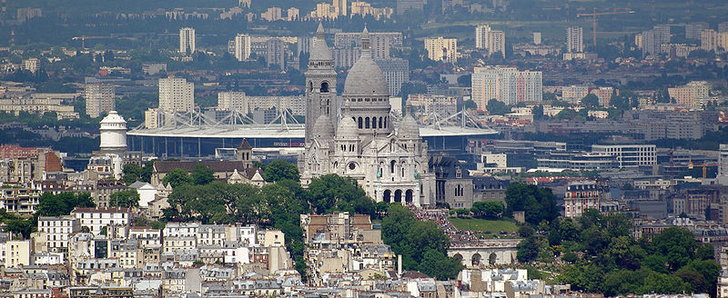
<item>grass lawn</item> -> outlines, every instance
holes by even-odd
[[[457,228],[461,230],[474,231],[478,231],[496,233],[503,231],[510,232],[517,232],[518,228],[515,223],[505,220],[490,220],[471,218],[449,218],[450,222],[454,224]]]

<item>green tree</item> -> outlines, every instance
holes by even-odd
[[[214,171],[201,163],[196,163],[191,173],[191,179],[194,184],[199,185],[205,185],[211,183],[215,179],[214,175]]]
[[[22,235],[23,239],[29,239],[31,233],[34,226],[32,221],[29,219],[23,219],[17,218],[19,219],[12,219],[4,221],[5,225],[5,231],[10,232],[17,233]]]
[[[524,211],[526,222],[537,226],[541,221],[546,221],[550,222],[559,216],[559,211],[556,205],[556,199],[550,189],[544,188],[540,188],[534,185],[529,185],[521,183],[511,183],[506,191],[506,208],[504,214],[507,216],[512,216],[513,211]]]
[[[468,99],[470,100],[463,101],[463,108],[464,110],[469,109],[477,109],[478,107],[476,103],[472,100]]]
[[[75,207],[96,207],[89,193],[74,193],[66,192],[55,195],[49,192],[46,192],[41,195],[38,206],[36,208],[36,215],[41,216],[53,216],[68,215]]]
[[[262,177],[268,182],[277,182],[282,180],[286,180],[299,181],[300,179],[298,168],[296,165],[282,160],[276,160],[265,166]]]
[[[490,99],[487,103],[486,106],[486,110],[492,115],[503,115],[511,112],[511,110],[509,106],[504,103],[498,100],[494,99]]]
[[[596,95],[589,93],[591,94],[589,94],[583,98],[582,98],[580,102],[582,106],[589,107],[597,107],[601,104],[599,104],[599,99]]]
[[[693,258],[698,247],[693,235],[689,230],[677,227],[670,227],[654,237],[651,243],[652,252],[667,257],[668,268],[672,271],[675,271],[689,263]]]
[[[110,195],[109,205],[112,207],[120,207],[125,208],[138,207],[140,198],[139,193],[135,190],[125,190],[127,191],[122,191],[114,193]]]
[[[505,208],[502,202],[494,201],[482,201],[473,203],[471,210],[476,217],[487,218],[497,218],[501,216]]]
[[[368,197],[364,191],[353,179],[339,176],[334,174],[331,174],[312,179],[308,189],[308,196],[309,202],[314,208],[315,212],[320,214],[338,211],[345,211],[354,213],[375,215],[374,202]]]
[[[540,245],[535,236],[527,238],[522,241],[518,244],[517,251],[517,258],[519,262],[524,263],[529,263],[536,260],[538,256],[540,249]]]
[[[168,184],[172,186],[173,188],[192,183],[193,181],[188,172],[182,169],[173,169],[164,176],[163,180],[163,184],[167,185]]]
[[[441,280],[454,278],[463,267],[458,261],[446,256],[449,245],[449,237],[432,222],[419,221],[414,218],[414,214],[405,207],[399,204],[390,204],[386,215],[382,221],[382,237],[385,243],[391,246],[394,252],[403,257],[403,267],[408,270],[417,270]]]
[[[135,164],[126,164],[123,168],[123,175],[121,180],[124,184],[129,185],[133,183],[141,180],[141,176],[144,169],[140,166]]]

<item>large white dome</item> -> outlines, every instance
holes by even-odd
[[[383,73],[379,67],[372,58],[369,43],[369,37],[368,30],[365,28],[362,34],[362,52],[361,56],[349,71],[345,81],[344,91],[344,95],[366,96],[377,95],[384,96],[388,95],[388,86]]]

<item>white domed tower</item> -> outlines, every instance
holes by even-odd
[[[100,153],[118,154],[121,157],[127,149],[127,140],[126,136],[127,130],[126,121],[115,111],[110,111],[108,115],[100,122]]]
[[[306,81],[306,115],[305,122],[306,128],[305,139],[305,143],[310,143],[314,135],[312,134],[316,120],[322,115],[326,115],[333,121],[331,125],[335,125],[338,119],[337,111],[339,107],[336,86],[336,75],[333,55],[326,42],[324,28],[320,23],[316,33],[312,41],[308,67],[305,73]]]
[[[361,56],[349,71],[345,83],[342,101],[342,114],[350,115],[357,125],[359,136],[387,135],[393,131],[389,115],[391,108],[389,101],[388,86],[383,73],[372,57],[370,40],[368,30],[365,28],[362,34],[362,52]]]

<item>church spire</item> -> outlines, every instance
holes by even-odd
[[[316,37],[320,39],[324,39],[325,37],[325,31],[323,26],[321,22],[319,22],[318,27],[316,33]]]
[[[370,39],[368,30],[366,26],[365,24],[365,26],[361,36],[362,48],[363,52],[370,53],[371,47]]]

